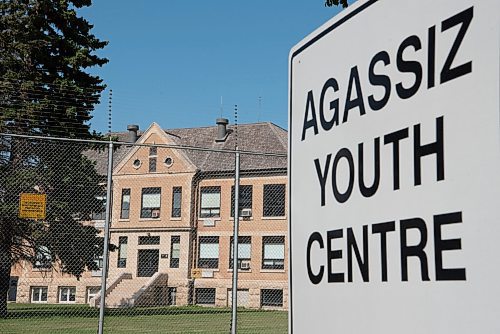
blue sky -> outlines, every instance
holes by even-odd
[[[145,130],[154,120],[164,128],[181,128],[215,125],[215,118],[222,116],[234,122],[234,104],[238,105],[240,123],[269,121],[287,129],[287,116],[288,56],[290,48],[342,9],[334,7],[325,7],[323,0],[190,1],[182,0],[151,0],[143,1],[121,0],[95,0],[91,7],[80,10],[80,14],[94,25],[93,33],[101,39],[109,41],[109,45],[97,54],[110,59],[109,64],[91,71],[102,77],[113,92],[113,131],[124,131],[127,124],[138,124]],[[97,106],[91,127],[104,133],[107,129],[108,89],[103,93],[101,105]]]

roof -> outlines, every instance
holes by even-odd
[[[217,126],[190,128],[168,129],[164,130],[166,134],[175,145],[201,148],[206,150],[185,149],[184,152],[188,159],[202,172],[221,172],[234,170],[235,158],[234,153],[225,153],[219,151],[224,150],[234,151],[237,141],[239,150],[252,152],[282,154],[287,154],[287,131],[271,122],[241,124],[236,127],[231,125],[227,127],[228,133],[226,140],[219,142],[215,141],[217,134]],[[249,171],[280,170],[287,170],[287,157],[282,157],[247,154],[241,153],[240,158],[240,168],[242,172]],[[96,169],[101,175],[105,175],[107,170],[107,155],[105,151],[98,152],[92,151],[86,155],[92,160],[96,161]],[[115,150],[113,168],[121,161],[133,147],[133,145],[124,145]],[[129,132],[121,132],[112,134],[121,142],[127,142]]]

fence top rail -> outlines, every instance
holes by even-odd
[[[112,143],[113,145],[140,146],[152,147],[151,146],[168,148],[189,150],[217,152],[222,153],[230,153],[234,154],[237,153],[248,155],[253,155],[275,157],[287,157],[287,153],[278,153],[264,152],[240,150],[238,149],[233,150],[221,149],[207,148],[183,145],[161,144],[132,143],[116,141],[106,140],[76,139],[78,138],[66,138],[43,136],[16,134],[6,133],[0,132],[0,136],[23,138],[30,139],[49,140],[65,142],[72,142],[85,143],[98,144],[102,145]]]

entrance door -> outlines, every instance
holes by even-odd
[[[158,271],[159,259],[159,249],[145,249],[141,250],[138,250],[138,254],[137,277],[150,277],[154,275]]]
[[[17,290],[18,282],[19,278],[15,276],[14,277],[10,277],[10,283],[8,293],[8,301],[15,302],[17,297]]]

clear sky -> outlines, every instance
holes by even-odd
[[[95,0],[91,7],[80,10],[80,14],[94,24],[93,33],[101,39],[109,41],[109,45],[97,54],[110,59],[108,64],[92,71],[102,77],[109,88],[113,90],[113,131],[125,131],[127,124],[138,124],[144,131],[154,120],[164,128],[179,128],[215,125],[215,119],[222,116],[234,123],[234,104],[238,105],[239,123],[269,121],[287,129],[288,55],[291,47],[340,11],[340,7],[324,7],[324,0],[265,0],[243,1],[214,0],[208,1],[166,0]],[[102,132],[107,131],[108,89],[103,92],[101,105],[97,106],[91,127]]]

